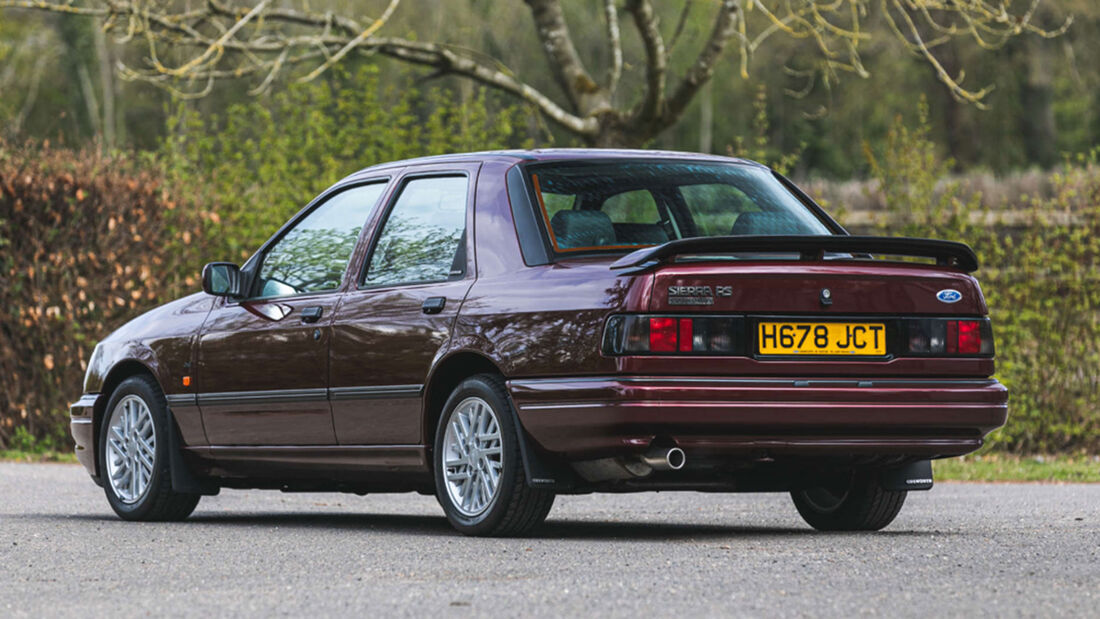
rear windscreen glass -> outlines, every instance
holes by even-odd
[[[527,173],[554,249],[558,252],[629,249],[658,244],[683,238],[740,235],[828,235],[831,231],[808,207],[765,168],[744,164],[665,161],[640,162],[575,162],[529,166]]]

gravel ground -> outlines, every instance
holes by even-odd
[[[933,491],[911,494],[900,516],[886,531],[870,534],[819,534],[803,523],[786,495],[733,495],[681,493],[560,497],[545,526],[529,539],[469,539],[455,534],[432,497],[397,495],[286,494],[268,491],[228,491],[205,499],[186,523],[127,523],[116,519],[101,492],[77,465],[0,464],[0,616],[286,615],[637,616],[643,613],[686,616],[1013,615],[1100,616],[1100,485],[939,484]]]

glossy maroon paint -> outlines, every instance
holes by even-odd
[[[92,450],[111,390],[127,375],[145,370],[158,380],[180,432],[180,443],[194,472],[227,486],[282,486],[423,490],[431,485],[429,450],[441,404],[458,378],[489,369],[505,376],[522,425],[534,448],[558,461],[637,453],[655,439],[676,441],[693,459],[720,458],[748,463],[782,457],[929,457],[957,455],[978,449],[985,435],[1005,421],[1007,393],[994,379],[991,358],[848,360],[762,360],[749,357],[607,356],[601,352],[601,336],[609,315],[626,312],[684,312],[686,308],[669,306],[662,291],[673,285],[732,285],[735,293],[705,311],[813,316],[985,315],[988,309],[972,276],[951,267],[863,261],[782,261],[679,264],[627,275],[607,268],[619,255],[568,257],[535,267],[524,263],[505,179],[510,168],[529,161],[630,157],[729,160],[725,158],[675,153],[554,150],[458,155],[380,165],[352,175],[335,187],[377,179],[390,184],[364,227],[340,289],[329,293],[267,300],[226,301],[198,293],[153,310],[120,328],[98,346],[89,364],[83,397],[71,408],[78,458],[98,478]],[[467,265],[464,277],[443,283],[371,288],[356,284],[384,212],[404,178],[426,174],[464,174],[470,178],[467,217]],[[965,300],[947,309],[934,299],[935,291],[950,287],[961,291]],[[431,296],[447,299],[442,313],[423,314],[421,304]],[[305,307],[322,307],[322,319],[314,324],[299,320]],[[822,286],[834,290],[834,304],[823,308],[817,299]]]

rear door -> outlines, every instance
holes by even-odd
[[[309,445],[336,443],[327,391],[329,346],[332,339],[332,319],[349,271],[349,263],[364,226],[387,184],[373,181],[338,191],[324,200],[268,244],[254,267],[256,275],[249,298],[239,301],[222,300],[209,314],[200,336],[198,364],[199,402],[207,435],[211,445]]]
[[[417,445],[422,441],[421,412],[424,383],[434,361],[446,351],[456,315],[473,281],[472,207],[478,164],[412,169],[401,177],[380,222],[374,226],[374,234],[354,288],[343,297],[333,325],[330,392],[336,436],[341,445]]]

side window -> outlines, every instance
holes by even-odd
[[[410,283],[440,282],[461,274],[465,264],[464,250],[468,178],[455,176],[412,179],[402,189],[382,228],[371,257],[364,283],[371,286]]]
[[[649,190],[635,190],[620,193],[607,198],[602,205],[601,209],[613,223],[650,224],[658,223],[661,219],[659,214],[657,204]]]
[[[259,270],[259,297],[274,297],[333,290],[339,287],[361,230],[372,210],[386,187],[386,183],[374,183],[352,188],[333,196],[300,221],[267,251]]]

